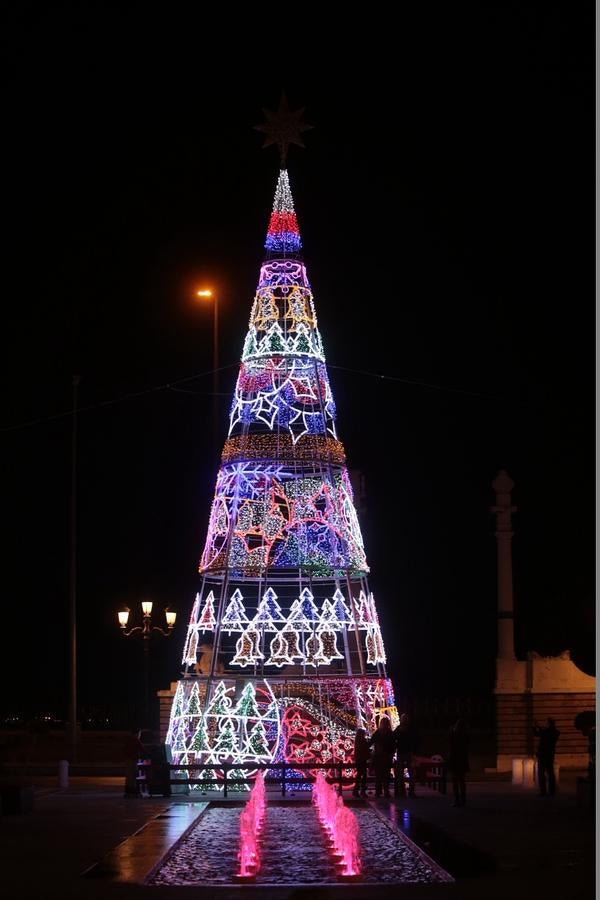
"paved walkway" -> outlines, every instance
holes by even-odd
[[[481,900],[534,900],[591,900],[595,895],[595,821],[593,813],[577,804],[574,777],[565,774],[556,798],[539,798],[534,791],[498,781],[469,783],[468,806],[463,809],[452,808],[451,798],[423,788],[417,798],[401,801],[375,801],[382,812],[397,820],[415,838],[427,839],[431,854],[449,852],[457,880],[453,884],[380,887],[355,885],[314,888],[259,888],[250,886],[192,888],[148,887],[135,882],[141,871],[151,869],[164,850],[189,824],[196,813],[182,798],[123,798],[123,778],[73,778],[67,791],[57,791],[55,778],[37,778],[34,811],[25,814],[0,816],[0,867],[3,898],[94,898],[134,900],[141,897],[228,900],[244,892],[262,900],[353,898],[401,897],[470,898]],[[135,881],[119,881],[119,867],[113,864],[120,858]],[[136,840],[122,843],[137,832]],[[291,797],[289,803],[303,802]]]

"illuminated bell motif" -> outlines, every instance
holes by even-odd
[[[377,650],[375,634],[375,629],[372,627],[368,627],[366,638],[365,640],[367,652],[367,664],[376,664],[377,660]]]
[[[287,655],[291,660],[298,659],[302,660],[304,658],[304,654],[299,646],[300,634],[291,626],[287,624],[282,631],[281,636],[287,642]]]
[[[237,641],[236,646],[236,653],[234,657],[231,661],[231,665],[239,665],[243,667],[253,664],[265,658],[259,648],[260,638],[259,632],[253,628],[248,628]]]
[[[336,632],[330,629],[325,630],[319,630],[318,634],[321,642],[322,656],[326,661],[326,665],[330,663],[332,659],[344,659],[343,654],[340,653],[337,647],[337,637]]]
[[[383,664],[386,662],[386,656],[380,628],[378,624],[374,629],[375,645],[376,662]]]
[[[280,632],[270,641],[270,655],[265,665],[274,665],[278,667],[285,665],[289,665],[293,664],[293,660],[288,653],[288,643],[284,636]]]
[[[308,638],[306,642],[305,659],[305,665],[315,667],[318,665],[328,664],[329,661],[323,653],[323,649],[321,641],[321,637],[319,633],[315,633]]]

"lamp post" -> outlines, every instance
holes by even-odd
[[[165,608],[165,614],[168,630],[152,624],[152,613],[153,601],[145,600],[141,602],[143,616],[142,625],[127,629],[130,611],[127,607],[118,612],[118,619],[121,630],[124,637],[139,637],[143,640],[144,660],[144,711],[145,727],[150,728],[150,710],[149,706],[150,676],[150,642],[155,633],[159,636],[168,637],[172,634],[176,619],[176,612]]]
[[[218,401],[219,383],[218,371],[219,365],[219,332],[218,295],[208,288],[196,291],[197,297],[213,299],[213,441],[215,453],[218,455],[219,446],[218,439],[218,419],[219,405]]]
[[[70,506],[70,543],[69,566],[69,705],[69,741],[71,753],[71,763],[77,763],[77,657],[76,618],[76,572],[77,554],[76,550],[77,530],[77,435],[78,387],[80,383],[80,376],[75,374],[72,378],[72,417],[71,440],[71,483]]]

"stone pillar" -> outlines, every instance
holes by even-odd
[[[169,690],[159,690],[157,694],[159,701],[160,716],[159,725],[159,731],[160,741],[164,742],[167,733],[173,699],[175,695],[178,682],[171,682]]]
[[[517,509],[510,504],[514,482],[503,469],[492,482],[497,503],[490,509],[496,516],[496,529],[498,570],[497,625],[498,645],[496,663],[496,729],[497,747],[495,771],[513,772],[513,782],[531,786],[535,780],[533,755],[534,749],[533,724],[535,720],[544,723],[548,717],[554,718],[560,733],[556,762],[565,767],[582,767],[587,765],[585,737],[575,729],[574,721],[579,712],[595,710],[595,679],[577,668],[566,650],[557,657],[543,657],[530,650],[523,661],[515,657],[514,634],[513,583],[511,546],[512,536],[512,514]]]
[[[517,511],[517,507],[511,505],[511,493],[515,484],[505,470],[501,470],[493,481],[492,486],[496,496],[496,505],[490,509],[496,516],[497,562],[497,581],[498,585],[497,602],[497,658],[515,660],[514,639],[513,577],[512,570],[512,513]]]

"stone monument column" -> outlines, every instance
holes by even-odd
[[[567,649],[556,657],[543,657],[531,649],[524,660],[517,660],[515,653],[512,555],[512,514],[517,510],[510,501],[514,483],[506,471],[500,470],[492,484],[497,503],[490,510],[496,517],[497,563],[497,643],[495,692],[496,700],[496,771],[513,771],[513,781],[534,788],[534,741],[533,724],[535,720],[544,723],[548,717],[554,718],[561,733],[556,760],[562,766],[587,766],[586,746],[573,724],[578,713],[595,709],[595,678],[576,668]]]
[[[497,658],[515,660],[514,637],[513,577],[512,568],[512,513],[518,509],[511,504],[511,493],[515,484],[505,470],[500,470],[492,484],[496,497],[496,505],[490,509],[496,515],[497,567],[498,590],[497,595]]]

